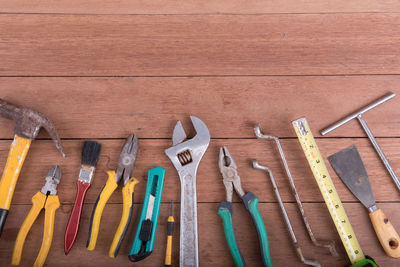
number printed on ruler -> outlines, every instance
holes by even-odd
[[[292,122],[294,128],[302,148],[308,161],[330,214],[343,243],[349,258],[352,263],[353,264],[366,258],[365,257],[358,242],[336,190],[324,162],[305,118],[301,118]]]

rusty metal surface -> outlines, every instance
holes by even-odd
[[[32,140],[34,140],[42,127],[45,129],[53,140],[55,144],[57,149],[59,150],[63,157],[66,157],[59,137],[55,127],[51,121],[43,114],[39,112],[33,110],[26,107],[22,107],[16,106],[0,98],[0,115],[10,119],[14,120],[15,124],[14,129],[14,133],[19,136]]]

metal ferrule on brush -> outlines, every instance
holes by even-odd
[[[82,182],[83,183],[87,183],[91,184],[95,169],[95,167],[93,166],[86,165],[82,165],[82,168],[80,169],[78,181]]]

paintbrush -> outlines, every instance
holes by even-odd
[[[68,222],[65,234],[64,249],[66,256],[74,244],[78,232],[83,204],[84,199],[87,191],[91,184],[95,169],[97,163],[101,148],[101,144],[97,142],[93,141],[85,141],[83,145],[82,154],[82,162],[77,183],[77,192],[75,202]]]

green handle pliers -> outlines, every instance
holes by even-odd
[[[219,157],[219,167],[221,174],[222,172],[224,186],[226,191],[226,201],[221,202],[218,211],[218,213],[222,219],[224,228],[225,236],[232,256],[237,267],[238,266],[245,266],[245,262],[237,244],[234,232],[232,216],[233,215],[232,200],[233,190],[235,190],[240,197],[246,209],[250,214],[257,231],[261,255],[264,266],[269,267],[273,267],[269,250],[268,239],[266,229],[261,215],[258,208],[258,198],[253,193],[249,192],[245,193],[240,182],[240,177],[237,172],[237,165],[232,157],[226,147],[221,147]]]

